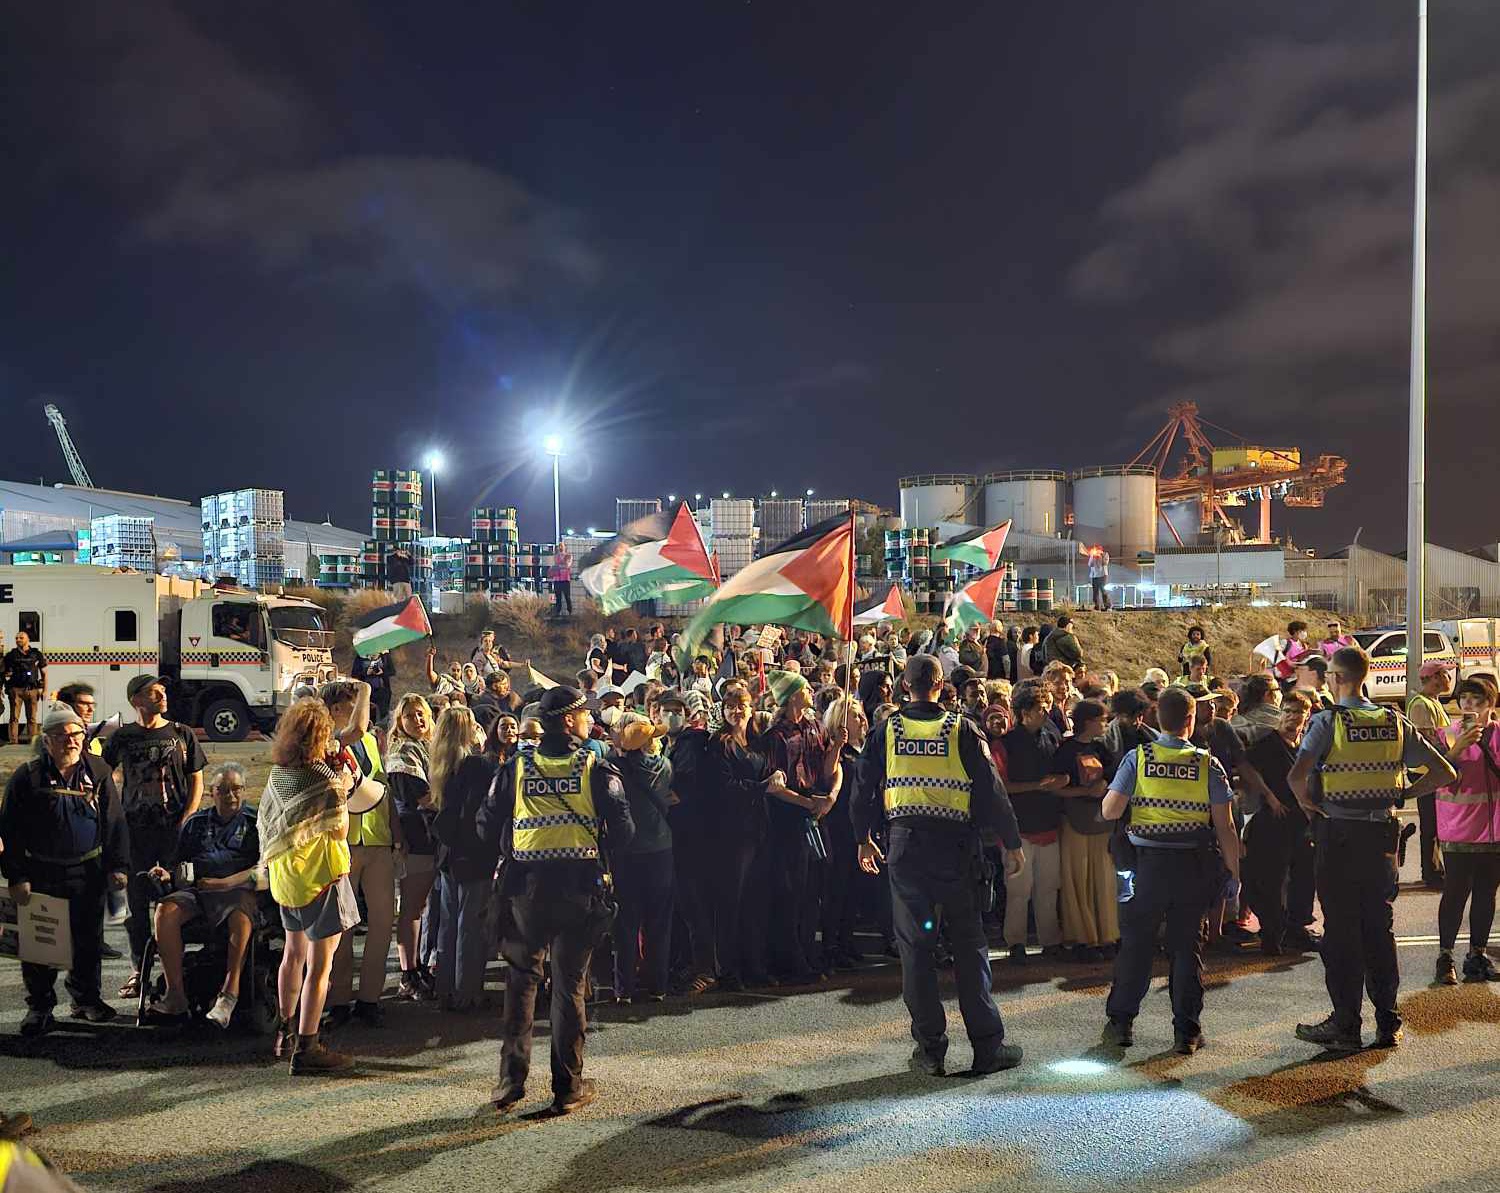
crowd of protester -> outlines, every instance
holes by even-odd
[[[861,871],[850,808],[867,738],[904,703],[902,671],[910,655],[935,654],[944,678],[940,704],[978,727],[1015,812],[1027,864],[1000,882],[985,927],[1015,966],[1102,965],[1116,954],[1123,883],[1100,806],[1123,759],[1155,738],[1157,703],[1168,686],[1182,687],[1199,708],[1192,743],[1211,752],[1232,780],[1244,886],[1217,904],[1203,928],[1213,949],[1316,950],[1312,835],[1289,779],[1309,713],[1334,706],[1326,682],[1328,659],[1350,641],[1336,622],[1317,646],[1301,621],[1256,646],[1245,672],[1220,678],[1208,634],[1192,626],[1171,670],[1152,668],[1136,682],[1093,666],[1066,613],[1044,626],[975,626],[951,642],[948,632],[883,625],[846,644],[776,627],[729,627],[681,673],[672,637],[662,623],[595,634],[573,680],[596,718],[589,750],[620,775],[636,832],[608,861],[617,913],[593,968],[594,994],[623,1005],[771,987],[812,987],[838,972],[896,956],[887,876]],[[281,927],[274,1050],[298,1074],[349,1066],[321,1033],[382,1026],[391,943],[399,969],[394,997],[463,1015],[493,1006],[486,970],[497,957],[492,887],[501,841],[482,824],[485,799],[505,763],[540,739],[543,686],[486,631],[469,656],[444,663],[429,651],[425,676],[399,696],[391,658],[360,659],[354,678],[303,691],[275,730],[272,774],[257,807],[245,800],[243,771],[226,763],[204,783],[205,756],[191,732],[167,719],[163,684],[143,675],[128,690],[137,718],[100,744],[89,729],[92,694],[75,685],[44,715],[37,762],[12,778],[0,816],[0,866],[17,900],[48,879],[76,895],[71,1014],[97,1023],[115,1015],[98,988],[105,897],[112,886],[127,888],[132,971],[119,996],[139,998],[146,943],[153,940],[164,978],[146,1013],[152,1021],[177,1024],[192,1012],[184,981],[184,928],[195,921],[228,937],[222,984],[205,1017],[227,1028],[241,999],[240,970],[258,925]],[[1443,889],[1437,982],[1456,982],[1455,948],[1467,907],[1471,934],[1461,973],[1473,981],[1497,976],[1486,952],[1500,873],[1500,696],[1486,678],[1458,683],[1456,719],[1440,703],[1450,684],[1443,664],[1427,664],[1411,721],[1454,762],[1460,778],[1423,818],[1424,874]],[[26,1035],[51,1029],[55,972],[28,965]],[[56,845],[38,792],[49,786],[83,795]],[[45,875],[26,860],[73,850],[88,861]]]

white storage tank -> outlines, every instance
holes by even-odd
[[[1011,519],[1013,531],[1045,536],[1056,536],[1063,527],[1066,506],[1067,474],[1061,471],[1049,470],[1015,470],[988,474],[982,478],[983,493],[982,504],[984,525],[992,526]]]
[[[1156,474],[1153,468],[1141,466],[1107,466],[1081,470],[1073,476],[1073,505],[1075,536],[1080,543],[1101,543],[1116,561],[1133,564],[1138,554],[1154,552],[1156,540]]]
[[[936,527],[939,523],[978,524],[983,512],[975,508],[978,484],[977,478],[971,474],[928,474],[899,478],[900,510],[903,527]]]

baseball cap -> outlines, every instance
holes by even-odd
[[[158,676],[148,674],[135,676],[128,682],[126,690],[128,700],[133,701],[139,693],[152,686],[162,682]]]
[[[1424,663],[1419,670],[1419,678],[1429,678],[1441,673],[1453,672],[1456,668],[1450,660],[1433,660]]]
[[[70,706],[60,703],[55,703],[47,710],[42,719],[42,731],[47,734],[62,728],[72,726],[85,727],[83,721]]]

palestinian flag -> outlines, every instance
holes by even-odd
[[[853,619],[854,625],[870,625],[889,620],[905,620],[906,614],[899,584],[893,584],[885,600],[880,604],[857,614]]]
[[[431,626],[420,598],[414,595],[405,601],[373,610],[358,621],[353,636],[353,648],[360,657],[371,657],[432,635]]]
[[[977,532],[964,538],[950,540],[933,548],[931,554],[932,562],[947,561],[964,564],[986,571],[996,567],[1012,523],[1009,519],[990,529]]]
[[[527,690],[534,688],[549,689],[557,687],[557,683],[545,675],[536,670],[532,665],[528,663]]]
[[[599,561],[584,566],[579,575],[588,591],[598,599],[601,611],[607,615],[623,610],[635,602],[668,595],[675,604],[707,596],[717,585],[717,571],[706,551],[698,524],[683,502],[665,536],[632,541],[637,536],[624,532],[605,546]]]
[[[997,569],[975,578],[948,599],[944,612],[944,619],[950,623],[948,641],[957,642],[969,627],[993,620],[1004,574],[1004,569]]]
[[[718,588],[684,631],[679,663],[683,670],[715,624],[769,624],[794,627],[847,640],[852,638],[854,591],[854,515],[841,514],[813,526],[752,563]]]

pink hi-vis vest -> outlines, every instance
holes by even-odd
[[[1500,725],[1491,724],[1479,742],[1465,749],[1454,764],[1458,772],[1457,782],[1436,792],[1437,835],[1444,848],[1460,851],[1500,851],[1500,777],[1485,760],[1484,751],[1500,766]],[[1441,731],[1442,741],[1450,748],[1464,729],[1460,719]]]

